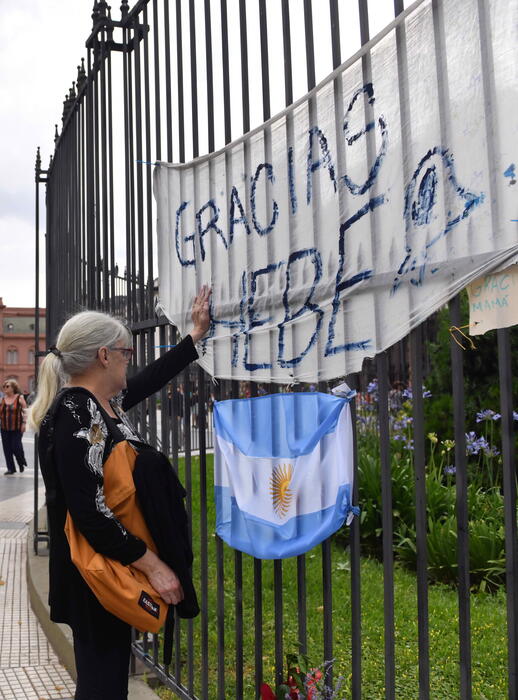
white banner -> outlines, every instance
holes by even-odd
[[[182,165],[156,164],[154,186],[158,212],[159,299],[162,310],[183,333],[190,325],[190,307],[197,289],[204,283],[212,284],[211,328],[199,363],[215,377],[280,382],[329,380],[360,370],[363,359],[391,346],[479,275],[515,260],[518,249],[518,201],[515,168],[518,158],[518,0],[444,0],[433,7],[430,0],[418,3],[296,104],[219,152]]]

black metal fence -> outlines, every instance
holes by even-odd
[[[92,31],[86,43],[87,56],[65,101],[61,131],[56,128],[55,149],[47,171],[36,162],[37,238],[39,242],[39,183],[46,182],[46,299],[48,344],[52,342],[61,323],[70,314],[84,308],[99,308],[126,317],[134,332],[136,351],[135,368],[152,360],[176,342],[176,331],[155,314],[156,264],[151,166],[156,160],[182,161],[213,150],[254,127],[308,90],[370,38],[369,24],[379,20],[369,2],[284,0],[139,0],[131,8],[122,0],[120,19],[114,21],[106,1],[94,2]],[[257,697],[262,679],[283,681],[285,652],[292,651],[294,640],[320,664],[347,647],[347,678],[351,698],[365,697],[361,575],[360,520],[355,519],[347,535],[348,565],[336,568],[334,541],[326,541],[318,551],[289,562],[263,562],[229,550],[212,532],[214,519],[210,489],[211,408],[213,400],[261,390],[224,381],[215,386],[201,369],[189,370],[134,412],[138,427],[170,456],[186,484],[201,608],[198,620],[177,623],[174,661],[169,669],[160,665],[159,638],[136,639],[133,650],[180,698]],[[453,697],[431,689],[429,590],[427,551],[426,439],[422,388],[427,355],[421,327],[396,347],[376,357],[370,365],[370,378],[378,376],[378,424],[381,467],[383,600],[383,624],[377,652],[384,660],[379,697]],[[413,460],[415,491],[416,572],[418,637],[418,687],[413,695],[400,694],[396,658],[393,515],[389,394],[396,381],[412,382]],[[458,693],[461,698],[473,698],[470,611],[468,500],[462,348],[451,340],[451,383],[454,411],[458,561]],[[501,329],[498,333],[506,565],[507,621],[508,697],[517,699],[517,574],[516,497],[510,331]],[[461,326],[459,298],[451,303],[451,326]],[[347,609],[335,610],[336,591],[347,589]],[[368,377],[348,377],[352,387],[364,390]],[[350,45],[347,30],[354,16],[359,34]],[[319,559],[318,582],[312,565],[310,578],[309,556]],[[393,0],[393,16],[404,11],[403,0]],[[307,607],[317,587],[318,611]],[[314,615],[320,620],[318,635],[314,634]],[[441,0],[434,0],[434,13],[440,13]],[[358,477],[353,500],[358,501]]]

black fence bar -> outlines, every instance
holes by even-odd
[[[101,50],[99,38],[95,40],[93,47],[93,59],[94,65],[92,75],[93,109],[93,137],[94,141],[93,156],[94,178],[94,197],[95,205],[93,214],[94,220],[93,226],[94,238],[93,246],[95,253],[95,264],[93,272],[94,280],[94,289],[95,299],[102,299],[101,274],[101,208],[99,204],[101,200],[100,196],[101,178],[100,155],[100,123],[99,115],[100,107],[99,90],[100,75],[99,68],[102,62]]]
[[[391,464],[389,422],[389,367],[387,353],[380,353],[376,358],[378,385],[378,408],[379,426],[382,504],[383,551],[384,585],[384,640],[385,662],[385,699],[390,700],[395,700],[395,648],[394,593],[393,564],[394,555],[393,546],[392,499]]]
[[[143,138],[142,105],[141,45],[139,39],[140,24],[138,15],[135,15],[133,26],[133,38],[132,53],[134,65],[134,85],[135,127],[134,131],[135,147],[135,156],[136,162],[134,166],[136,173],[136,234],[137,252],[135,261],[138,266],[133,271],[137,280],[137,290],[138,294],[134,311],[134,320],[140,320],[148,317],[148,312],[145,295],[144,282],[145,265],[144,260],[144,243],[145,239],[144,226],[144,195],[143,168],[148,166],[143,166]]]
[[[164,16],[165,54],[165,78],[167,86],[171,86],[172,82],[171,65],[171,52],[169,0],[164,0]],[[172,134],[173,124],[172,99],[172,89],[166,89],[166,117],[167,139],[167,158],[168,162],[173,162],[173,138]]]
[[[307,80],[307,87],[308,91],[312,90],[316,83],[315,63],[314,40],[313,26],[312,5],[312,0],[304,0],[304,15],[305,37],[306,72]]]
[[[470,584],[468,510],[468,483],[466,453],[463,354],[464,350],[453,335],[450,342],[451,349],[454,422],[456,485],[457,549],[458,573],[459,636],[460,662],[460,694],[462,700],[468,700],[472,697],[471,682],[471,641],[470,618]],[[457,295],[450,303],[451,325],[457,327],[461,326],[460,300]]]
[[[130,172],[132,167],[130,142],[131,138],[130,105],[130,99],[129,92],[131,88],[129,69],[129,29],[123,28],[123,81],[124,103],[124,137],[125,159],[125,222],[126,244],[126,268],[125,273],[128,280],[131,279],[132,273],[131,253],[133,245],[132,212],[132,196]],[[128,288],[127,309],[127,315],[128,319],[132,319],[132,290]]]
[[[429,630],[428,601],[428,571],[426,493],[426,468],[424,434],[424,420],[422,366],[422,325],[410,333],[411,377],[414,445],[415,495],[416,519],[417,577],[417,602],[419,661],[419,698],[425,700],[429,698],[430,689],[429,664],[430,653]]]
[[[193,496],[192,473],[191,429],[191,418],[192,408],[194,404],[193,399],[193,388],[191,382],[189,369],[185,369],[182,375],[184,386],[184,467],[183,480],[187,494],[186,499],[186,506],[189,522],[192,523],[192,508]],[[194,688],[193,648],[193,622],[191,618],[186,621],[187,651],[187,686],[191,694],[193,694]],[[189,537],[192,544],[192,525],[189,528]]]
[[[283,571],[282,560],[277,559],[273,561],[274,577],[274,632],[275,680],[277,685],[284,681],[284,658],[283,635],[284,614],[283,601]]]
[[[109,311],[110,288],[108,272],[110,256],[109,252],[108,199],[108,137],[107,130],[108,126],[107,103],[107,70],[106,31],[102,30],[101,35],[99,87],[100,95],[100,169],[101,197],[102,201],[101,214],[101,235],[102,243],[101,250],[102,296],[103,310]]]
[[[176,0],[176,38],[177,76],[178,122],[178,135],[179,157],[180,162],[185,162],[185,117],[184,94],[183,48],[182,16],[181,9],[181,4],[180,0]]]
[[[145,222],[146,232],[145,261],[146,269],[142,276],[146,278],[146,309],[145,318],[152,317],[154,310],[155,295],[153,267],[154,257],[153,227],[152,184],[152,168],[151,163],[154,159],[152,152],[152,142],[151,93],[149,55],[148,26],[148,9],[146,4],[143,10],[143,51],[144,73],[144,114],[145,126],[144,151],[145,168],[146,218]]]
[[[327,538],[322,544],[322,578],[323,600],[323,648],[324,658],[325,662],[333,660],[334,656],[333,647],[333,605],[332,588],[331,539]],[[329,682],[332,682],[333,677],[332,666],[327,675]]]
[[[199,452],[199,475],[200,483],[199,488],[200,510],[200,591],[201,609],[200,632],[201,696],[202,700],[208,700],[209,696],[209,620],[208,597],[208,526],[207,503],[208,496],[207,477],[207,454],[206,437],[207,415],[205,409],[207,402],[205,375],[200,366],[198,372],[199,400],[199,433],[200,437]]]
[[[511,352],[510,335],[509,329],[501,329],[497,331],[500,390],[500,410],[502,417],[502,436],[503,480],[505,536],[506,568],[507,637],[508,679],[508,700],[518,697],[518,555],[516,547],[517,537],[516,504],[516,465],[513,412]]]
[[[350,554],[351,570],[350,574],[351,598],[351,700],[360,700],[361,696],[362,677],[361,618],[361,573],[360,550],[360,523],[358,518],[354,518],[351,524],[349,532],[350,542]],[[357,431],[353,430],[353,490],[352,499],[355,504],[359,502],[358,469],[358,448]],[[354,375],[346,379],[351,389],[358,391],[359,386],[357,376]],[[356,425],[357,412],[356,403],[351,402],[351,416],[353,425]]]

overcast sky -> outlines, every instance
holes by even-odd
[[[41,147],[43,166],[47,167],[53,148],[54,123],[61,123],[62,102],[77,73],[77,66],[81,57],[86,55],[84,45],[87,33],[91,26],[91,0],[0,0],[0,135],[2,164],[0,170],[0,295],[7,306],[34,306],[35,286],[35,227],[34,223],[35,199],[34,169],[37,145]],[[43,186],[40,196],[44,196]]]
[[[53,149],[54,123],[60,125],[64,97],[76,76],[81,57],[86,56],[85,41],[90,31],[93,0],[0,0],[0,132],[2,165],[0,171],[0,295],[7,306],[33,306],[35,293],[35,227],[34,222],[35,200],[34,172],[36,149],[40,145],[43,168],[47,167]],[[371,37],[393,18],[393,0],[369,0]],[[339,0],[342,18],[345,10],[351,9],[352,22],[343,23],[352,38],[347,45],[356,50],[359,39],[357,24],[357,0]],[[314,10],[320,6],[328,7],[327,0],[314,0]],[[43,236],[45,220],[42,200],[40,228]],[[44,289],[42,283],[40,305],[45,306]],[[120,16],[118,1],[113,12],[115,19]],[[270,9],[272,3],[280,5],[282,0],[266,0]],[[44,187],[40,187],[40,199],[44,200]],[[44,275],[44,260],[42,256],[42,282]],[[302,1],[294,0],[294,8]],[[317,55],[317,74],[319,70],[319,59]],[[343,61],[349,56],[343,52]],[[234,3],[229,0],[229,10]],[[331,51],[326,41],[326,50]]]

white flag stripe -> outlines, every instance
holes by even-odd
[[[335,505],[338,490],[340,486],[352,483],[352,433],[350,409],[349,404],[344,404],[334,433],[325,435],[312,452],[291,460],[287,457],[277,458],[254,458],[246,456],[234,445],[216,435],[215,443],[216,453],[215,485],[230,489],[240,510],[252,516],[277,524],[285,523],[292,517],[316,512]],[[293,496],[289,503],[286,514],[281,517],[275,510],[271,490],[271,478],[277,468],[289,464],[293,465],[293,474],[288,487]]]

